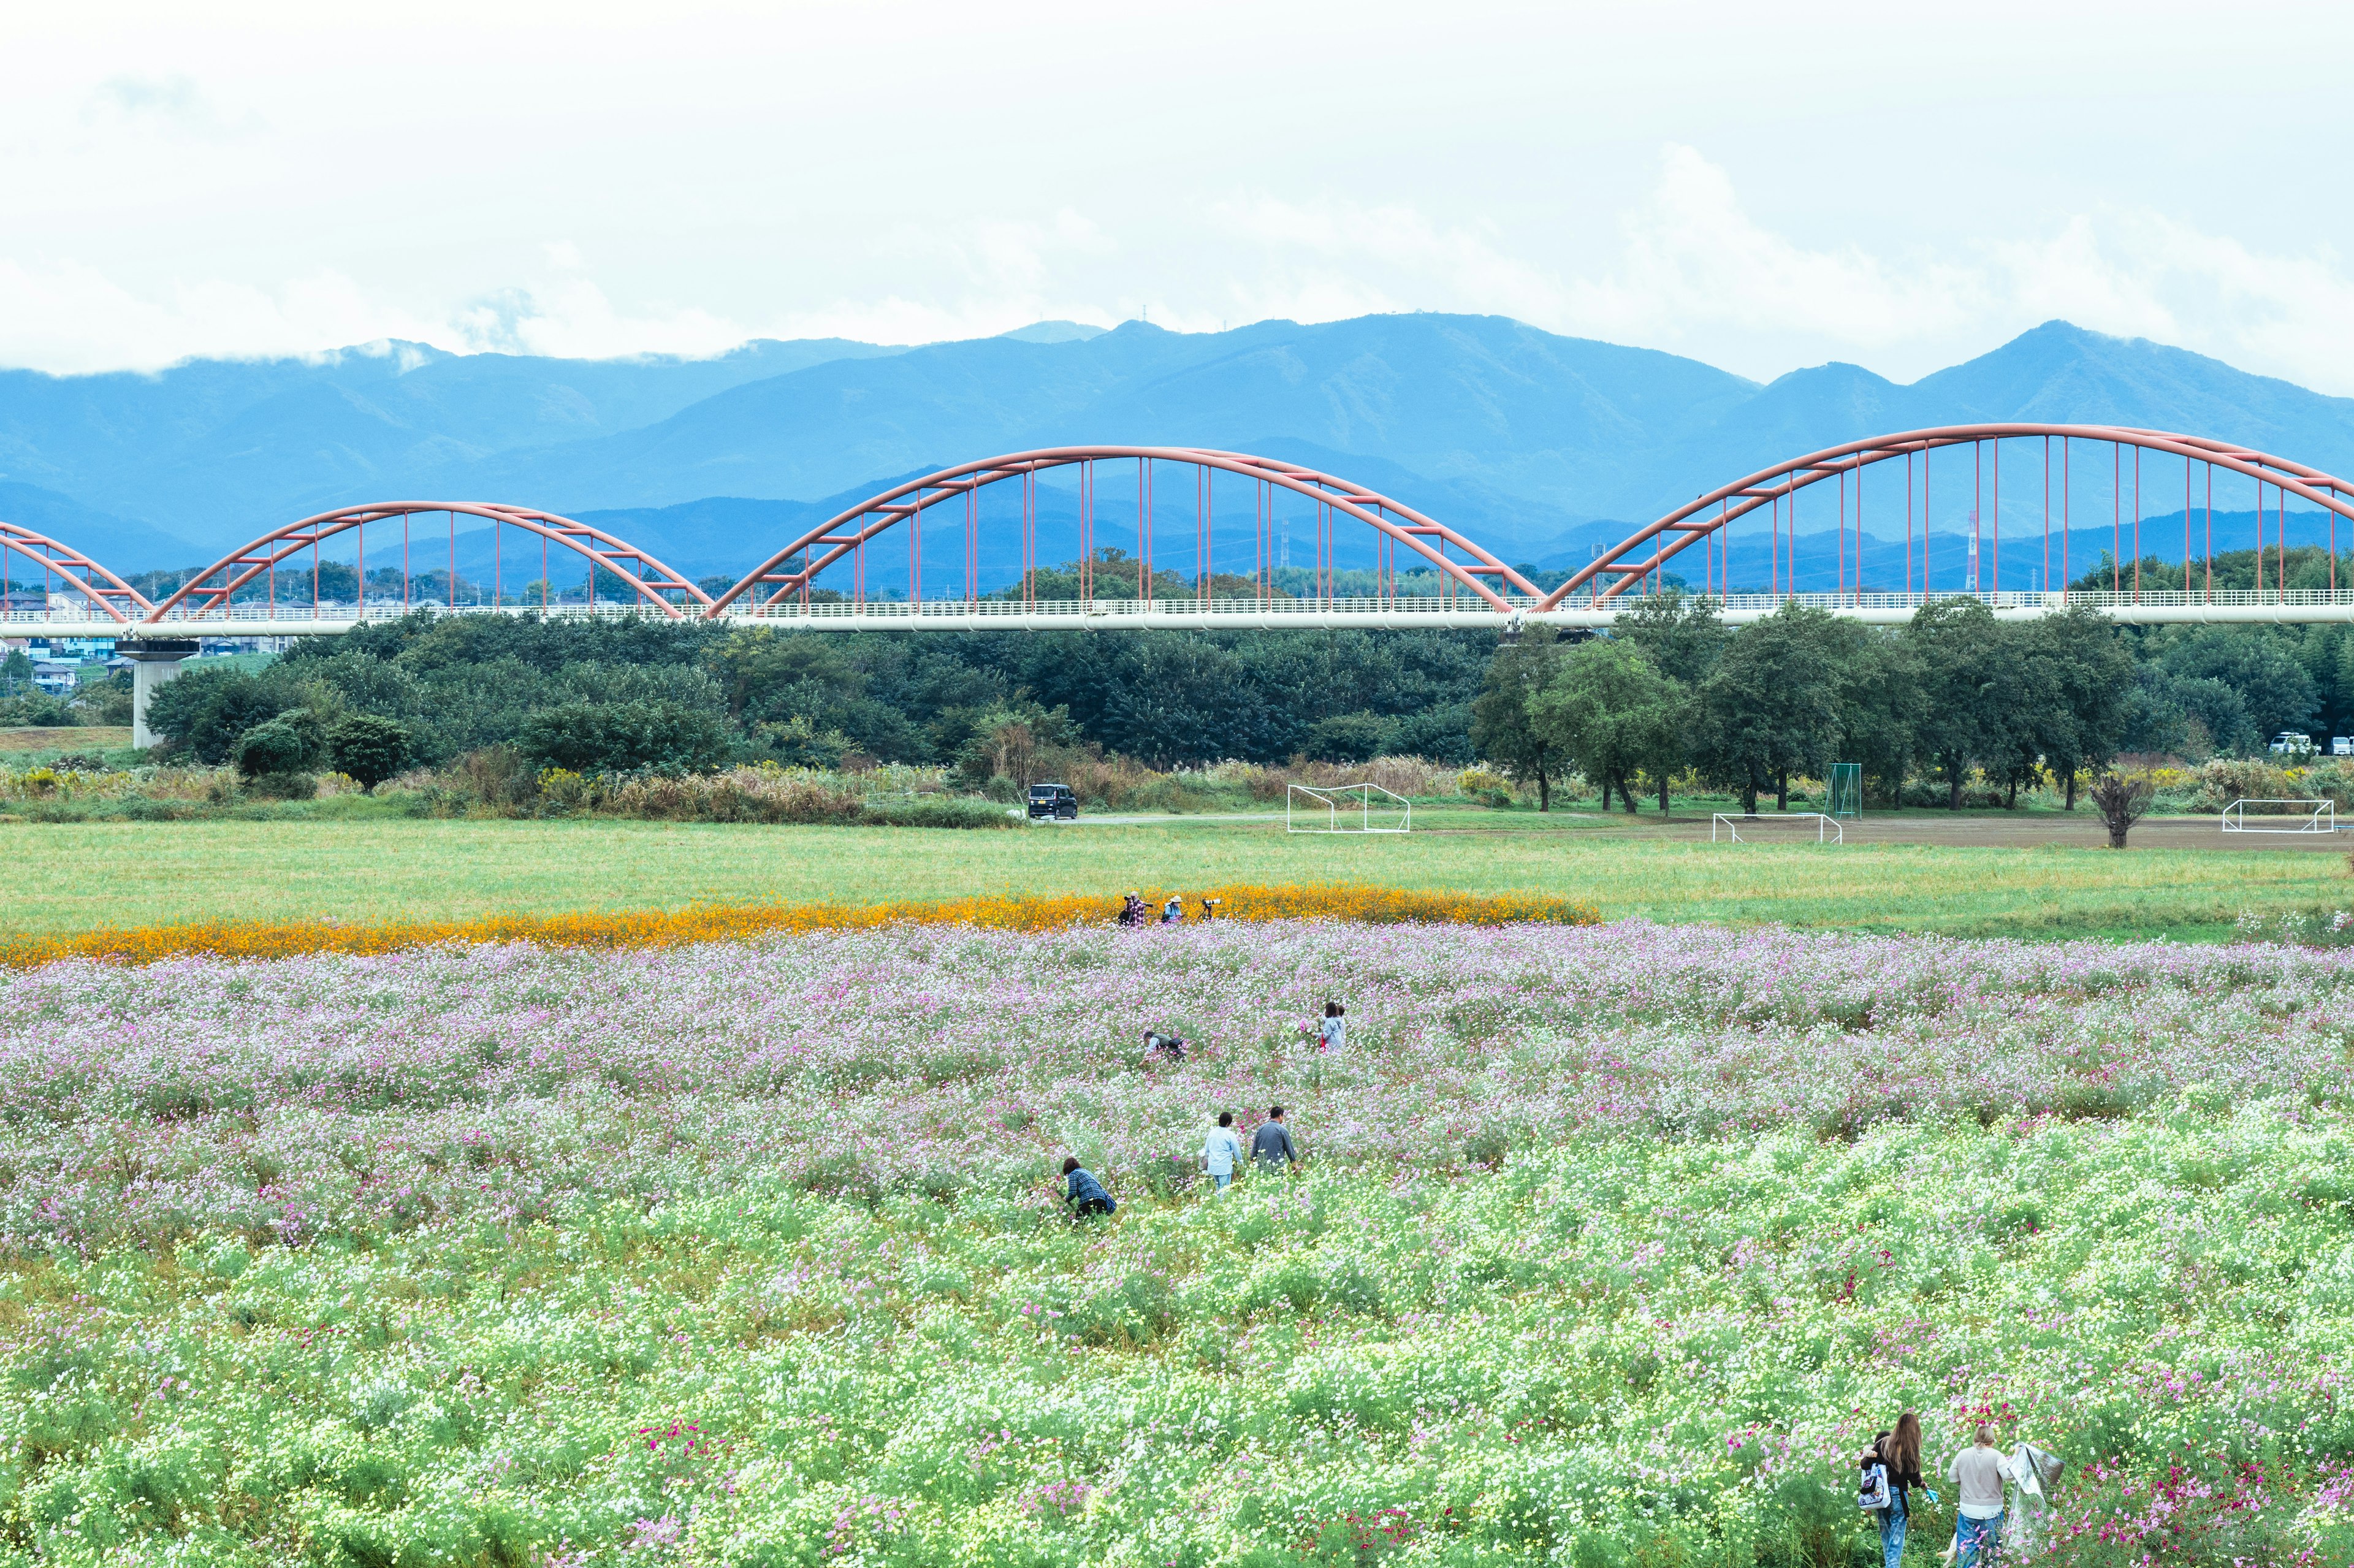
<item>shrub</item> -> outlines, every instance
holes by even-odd
[[[230,761],[245,733],[297,707],[325,700],[290,673],[290,666],[273,665],[254,675],[237,669],[193,668],[156,690],[149,699],[148,726],[175,747],[213,766]],[[315,758],[306,758],[298,766],[310,765]]]
[[[406,726],[392,719],[364,714],[347,716],[328,734],[326,750],[333,767],[372,793],[376,786],[398,775],[410,750],[410,735]]]
[[[233,757],[239,774],[249,779],[267,775],[293,774],[314,767],[323,759],[325,749],[324,734],[316,715],[305,709],[290,710],[247,730],[237,741]]]
[[[572,701],[535,712],[525,721],[515,743],[518,753],[536,768],[559,768],[579,774],[683,773],[709,771],[726,763],[734,747],[723,716],[662,699],[610,704]]]
[[[2281,768],[2261,759],[2217,758],[2201,765],[2195,773],[2194,809],[2202,811],[2220,811],[2236,799],[2285,799],[2302,793]]]
[[[283,771],[264,773],[249,778],[245,784],[248,793],[257,799],[277,800],[309,800],[318,794],[318,779],[307,772]]]
[[[1315,726],[1309,734],[1305,753],[1311,760],[1341,764],[1368,762],[1390,749],[1384,744],[1396,728],[1394,723],[1369,712],[1359,712],[1325,718]]]

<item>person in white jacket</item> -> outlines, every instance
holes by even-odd
[[[1946,1478],[1957,1487],[1957,1505],[1956,1568],[1975,1568],[1999,1545],[2005,1512],[2005,1481],[2017,1479],[2013,1461],[1995,1446],[1990,1427],[1982,1424],[1976,1428],[1974,1445],[1956,1453],[1946,1467]]]
[[[1232,1112],[1220,1112],[1215,1127],[1208,1136],[1203,1154],[1204,1172],[1211,1177],[1215,1190],[1223,1190],[1229,1186],[1243,1154],[1241,1141],[1233,1128],[1234,1117]]]

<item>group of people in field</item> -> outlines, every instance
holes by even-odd
[[[2012,1555],[2023,1556],[2031,1552],[2046,1487],[2057,1480],[2062,1463],[2051,1454],[2022,1443],[2008,1455],[1996,1446],[1991,1426],[1977,1425],[1971,1443],[1956,1453],[1944,1469],[1946,1480],[1956,1488],[1956,1535],[1946,1553],[1955,1568],[1990,1566],[2009,1532]],[[1922,1434],[1917,1413],[1905,1410],[1893,1429],[1883,1430],[1860,1456],[1859,1505],[1878,1521],[1884,1568],[1900,1568],[1917,1490],[1932,1505],[1940,1499],[1925,1482],[1921,1467]],[[2006,1482],[2019,1492],[2018,1518],[2006,1502]]]
[[[1288,1125],[1284,1106],[1270,1105],[1264,1118],[1251,1131],[1246,1148],[1233,1111],[1219,1111],[1198,1158],[1201,1171],[1216,1192],[1225,1191],[1246,1167],[1267,1175],[1288,1173],[1305,1162]],[[1076,1155],[1070,1155],[1062,1162],[1063,1199],[1076,1215],[1109,1215],[1117,1211],[1118,1202]],[[1346,1009],[1337,1001],[1326,1001],[1321,1017],[1299,1026],[1302,1038],[1314,1040],[1318,1052],[1341,1051],[1346,1045]],[[1191,1042],[1173,1033],[1152,1029],[1143,1034],[1147,1062],[1181,1063],[1187,1059]]]
[[[1978,1425],[1970,1444],[1956,1451],[1945,1467],[1945,1478],[1956,1489],[1954,1542],[1943,1555],[1954,1568],[1991,1568],[1999,1551],[2015,1560],[2034,1550],[2045,1489],[2058,1480],[2062,1460],[2024,1443],[2008,1454],[1996,1446],[1991,1426]],[[1878,1526],[1885,1568],[1900,1568],[1918,1494],[1932,1505],[1940,1500],[1923,1478],[1921,1426],[1917,1413],[1908,1410],[1860,1454],[1859,1505]],[[1246,1139],[1233,1111],[1219,1111],[1197,1158],[1214,1192],[1223,1192],[1248,1170],[1265,1176],[1286,1175],[1304,1163],[1282,1105],[1273,1105]],[[1078,1216],[1110,1216],[1119,1205],[1104,1184],[1075,1154],[1063,1160],[1064,1200]],[[1324,1053],[1346,1047],[1346,1008],[1328,1001],[1320,1018],[1300,1025],[1300,1035]],[[1191,1044],[1179,1034],[1156,1029],[1145,1032],[1146,1061],[1184,1062]],[[2016,1509],[2007,1504],[2006,1485],[2019,1495]]]
[[[1124,894],[1122,906],[1116,918],[1119,926],[1125,927],[1156,925],[1182,925],[1185,917],[1182,895],[1173,893],[1168,895],[1156,918],[1150,907],[1136,891]],[[1215,917],[1216,909],[1224,900],[1204,896],[1200,901],[1200,920],[1208,921]]]

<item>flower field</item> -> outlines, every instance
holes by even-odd
[[[1134,931],[903,925],[641,948],[455,945],[251,960],[65,961],[0,975],[0,1545],[19,1562],[571,1564],[1841,1564],[1866,1563],[1846,1456],[1906,1404],[1920,1407],[1939,1464],[1975,1415],[2067,1457],[2049,1562],[2354,1563],[2354,1414],[2344,1387],[2354,1346],[2354,969],[2338,950],[2017,944],[1625,925],[1461,927],[1275,920]],[[1213,1196],[1190,1173],[1211,1116],[1286,1105],[1309,1165]],[[1070,1150],[1122,1200],[1109,1223],[1064,1219],[1050,1176]],[[1299,1027],[1330,996],[1349,1004],[1348,1047],[1320,1054]],[[1174,1028],[1195,1044],[1182,1064],[1142,1059],[1144,1028]],[[1914,1532],[1921,1563],[1945,1545],[1952,1493]]]
[[[381,954],[449,944],[510,944],[600,948],[667,947],[823,930],[875,929],[892,926],[961,926],[997,930],[1038,931],[1112,921],[1119,903],[1100,895],[970,897],[871,904],[698,905],[681,909],[357,924],[231,919],[95,930],[65,937],[20,936],[0,939],[0,967],[27,968],[76,957],[145,964],[179,956],[272,959],[315,953]],[[1190,919],[1210,900],[1222,920],[1338,919],[1368,924],[1596,924],[1601,917],[1592,905],[1534,894],[1481,895],[1378,886],[1214,885],[1184,893]],[[1151,912],[1174,890],[1142,889]]]

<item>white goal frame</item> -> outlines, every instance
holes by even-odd
[[[1411,831],[1411,801],[1378,785],[1363,783],[1320,787],[1297,784],[1288,785],[1286,799],[1286,832],[1292,833],[1360,832],[1372,833],[1405,833]],[[1375,793],[1385,798],[1385,812],[1393,801],[1402,815],[1396,826],[1373,826],[1370,818],[1372,798]],[[1294,810],[1301,795],[1323,808],[1325,821],[1315,826],[1310,810],[1309,825],[1301,825]],[[1352,805],[1359,818],[1356,826],[1347,825],[1341,812]]]
[[[1712,812],[1711,842],[1718,842],[1721,827],[1733,843],[1742,843],[1737,828],[1744,823],[1756,823],[1814,821],[1818,823],[1818,843],[1844,844],[1843,828],[1836,819],[1826,813],[1801,812],[1760,813],[1756,814]]]
[[[2335,832],[2334,800],[2327,798],[2243,798],[2235,800],[2224,808],[2221,820],[2221,830],[2224,832],[2285,833]],[[2299,812],[2284,812],[2276,819],[2288,826],[2250,826],[2246,821],[2244,808],[2253,805],[2309,808]]]

